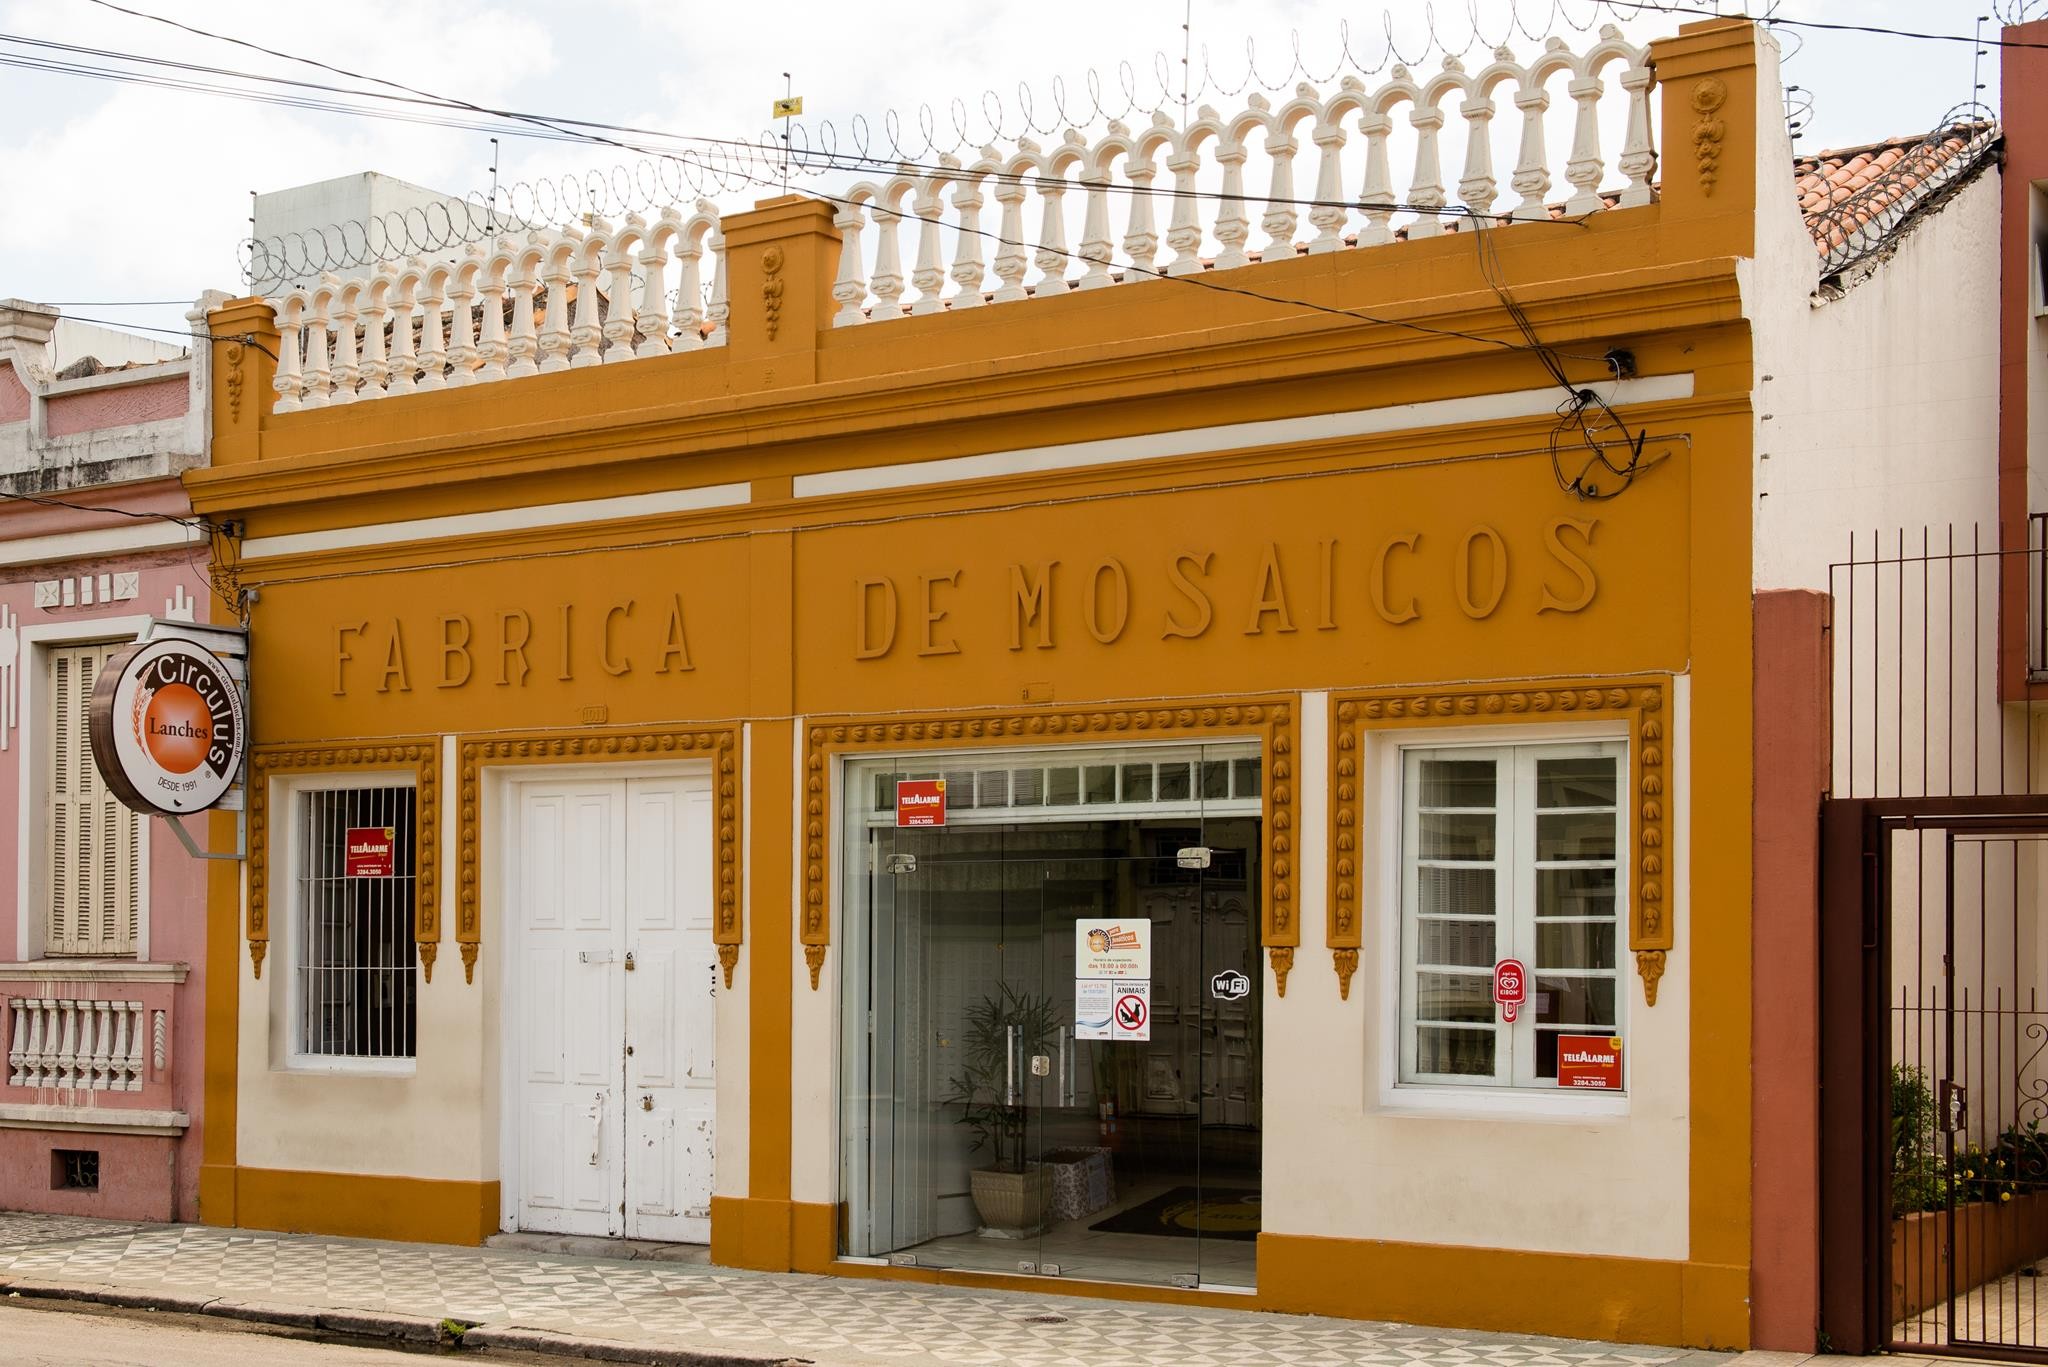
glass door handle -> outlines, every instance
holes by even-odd
[[[1058,1031],[1059,1082],[1058,1087],[1059,1105],[1070,1107],[1075,1106],[1076,1082],[1074,1063],[1074,1040],[1068,1028],[1062,1025]]]
[[[1005,1105],[1016,1106],[1019,1102],[1019,1097],[1017,1077],[1017,1060],[1020,1041],[1020,1027],[1015,1025],[1006,1026],[1006,1086]]]

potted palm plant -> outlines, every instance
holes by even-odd
[[[1006,983],[967,1012],[963,1042],[963,1069],[954,1082],[952,1101],[962,1109],[958,1120],[974,1134],[973,1153],[988,1152],[993,1162],[970,1172],[970,1192],[985,1233],[1001,1237],[1023,1237],[1038,1231],[1043,1221],[1050,1185],[1049,1175],[1028,1151],[1025,1095],[1032,1056],[1046,1053],[1055,1028],[1055,1010],[1052,998],[1021,993]]]

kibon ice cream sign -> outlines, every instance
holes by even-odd
[[[96,764],[109,789],[127,806],[143,812],[190,813],[213,807],[229,791],[239,774],[247,737],[241,692],[225,664],[203,645],[180,639],[158,639],[137,644],[111,658],[95,682],[90,716],[91,738]]]

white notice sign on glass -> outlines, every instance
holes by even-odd
[[[1147,918],[1081,918],[1076,920],[1075,981],[1075,1038],[1080,1039],[1123,1040],[1150,1040],[1151,919]]]
[[[1075,1039],[1112,1039],[1111,1016],[1113,1007],[1112,980],[1104,979],[1075,979]]]
[[[1075,924],[1076,942],[1075,973],[1076,979],[1126,978],[1150,980],[1151,922],[1149,918],[1079,918]]]

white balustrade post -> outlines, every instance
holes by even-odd
[[[709,331],[705,341],[707,348],[727,345],[730,311],[726,245],[721,232],[714,228],[706,237],[706,250],[712,256],[713,268],[712,285],[706,315]]]
[[[1549,105],[1549,94],[1543,87],[1524,84],[1517,89],[1514,102],[1523,115],[1517,163],[1510,181],[1511,187],[1522,197],[1511,212],[1515,218],[1532,222],[1548,217],[1545,198],[1551,182],[1548,165],[1543,120]]]
[[[1310,255],[1323,254],[1339,250],[1343,244],[1343,232],[1348,220],[1348,211],[1343,205],[1341,151],[1349,139],[1340,124],[1320,120],[1312,132],[1312,139],[1318,150],[1318,165],[1315,194],[1316,204],[1309,210],[1308,219],[1318,231],[1307,247]]]
[[[1165,242],[1175,253],[1167,264],[1165,273],[1172,277],[1197,273],[1200,269],[1201,228],[1196,190],[1196,175],[1201,160],[1193,148],[1180,148],[1173,152],[1166,164],[1174,176],[1175,195]]]
[[[602,252],[611,235],[611,226],[600,219],[592,222],[593,236],[577,257],[574,319],[569,339],[575,350],[569,364],[574,368],[585,368],[601,364],[600,346],[603,334],[598,318],[599,289],[598,281],[602,271]]]
[[[670,259],[664,249],[669,236],[680,231],[681,217],[671,208],[664,211],[661,222],[654,235],[645,240],[638,254],[638,265],[642,278],[641,302],[636,312],[635,325],[640,337],[634,354],[645,359],[667,354],[670,350],[670,317],[666,274]]]
[[[1080,180],[1085,192],[1083,223],[1079,253],[1085,269],[1077,287],[1081,289],[1101,288],[1112,283],[1109,268],[1113,251],[1108,200],[1110,181],[1108,152],[1099,149],[1083,157]],[[1129,130],[1122,122],[1112,120],[1108,126],[1109,138],[1127,140]]]
[[[702,348],[705,344],[703,332],[706,310],[701,281],[700,262],[704,250],[703,239],[693,235],[686,235],[679,241],[678,254],[680,266],[678,287],[675,296],[676,350],[688,351]]]
[[[636,325],[632,281],[633,255],[614,241],[606,250],[604,264],[610,275],[607,316],[602,328],[606,343],[602,358],[608,364],[634,359],[633,347]],[[636,214],[627,216],[627,226],[645,240],[645,221]]]
[[[1366,222],[1358,236],[1358,244],[1362,247],[1392,242],[1393,190],[1388,152],[1388,140],[1393,126],[1390,116],[1378,109],[1361,115],[1357,123],[1367,142],[1366,168],[1361,189],[1362,212]]]
[[[474,376],[476,383],[490,383],[506,379],[510,349],[506,329],[505,307],[508,284],[507,279],[513,245],[509,239],[499,238],[494,251],[481,270],[479,293],[481,302],[479,312],[481,336],[477,350],[479,363]]]
[[[419,387],[422,391],[437,391],[447,387],[447,350],[443,323],[448,289],[448,268],[437,266],[426,274],[425,289],[421,298],[421,325],[419,351],[420,374]]]
[[[54,1003],[46,999],[29,999],[28,1004],[31,1015],[31,1033],[28,1062],[29,1085],[40,1087],[49,1085],[52,1063],[57,1046],[57,1024],[53,1012]]]
[[[351,404],[357,400],[356,388],[360,372],[357,356],[356,328],[358,313],[355,305],[360,287],[358,283],[352,282],[337,293],[334,311],[334,348],[333,371],[335,390],[331,402],[336,405]]]
[[[1620,80],[1629,100],[1623,147],[1617,166],[1629,181],[1619,198],[1621,208],[1652,203],[1652,184],[1657,164],[1650,110],[1649,92],[1654,84],[1654,72],[1638,60],[1622,70]]]
[[[279,339],[279,363],[272,382],[276,397],[273,410],[276,414],[300,410],[303,385],[300,362],[301,348],[301,323],[304,311],[304,299],[295,294],[273,304]]]
[[[980,228],[980,214],[984,202],[980,192],[982,168],[977,168],[975,172],[955,181],[952,200],[959,219],[955,256],[949,275],[957,288],[951,302],[954,309],[977,307],[984,303],[983,290],[987,272],[986,264],[987,247]]]
[[[29,1010],[25,1000],[17,998],[9,1001],[10,1028],[7,1058],[9,1086],[26,1086],[28,1050],[26,1033],[29,1027]]]
[[[1469,93],[1461,105],[1461,114],[1468,126],[1463,173],[1458,183],[1460,202],[1471,212],[1466,225],[1475,229],[1490,226],[1489,213],[1499,191],[1493,168],[1490,126],[1495,109],[1491,100],[1479,98]]]
[[[1418,104],[1410,108],[1409,121],[1418,134],[1414,178],[1407,201],[1419,212],[1408,228],[1410,240],[1439,236],[1443,230],[1441,216],[1436,212],[1447,205],[1441,167],[1439,133],[1444,120],[1441,108],[1431,104]]]
[[[78,1050],[80,1026],[76,1001],[63,1000],[52,1003],[59,1008],[61,1031],[59,1046],[56,1052],[56,1067],[57,1085],[64,1087],[73,1087],[78,1060]]]
[[[372,275],[366,287],[367,306],[363,312],[362,358],[360,368],[362,377],[361,396],[367,400],[385,395],[389,372],[387,330],[391,313],[389,298],[394,283],[388,266],[380,266]]]
[[[942,291],[946,277],[940,247],[941,191],[946,182],[945,175],[922,176],[917,180],[913,198],[913,211],[919,222],[917,254],[910,282],[919,294],[909,310],[912,315],[927,315],[941,312],[943,308]],[[940,160],[949,170],[958,167],[957,159],[947,155]]]
[[[416,270],[399,273],[394,290],[390,372],[386,390],[393,395],[415,392],[418,366],[416,336],[417,297],[421,282]]]
[[[1287,126],[1276,124],[1270,128],[1264,146],[1270,160],[1270,174],[1266,206],[1259,221],[1267,240],[1261,249],[1261,261],[1285,260],[1293,256],[1299,217],[1293,174],[1293,162],[1300,146]]]
[[[1604,206],[1597,192],[1604,173],[1604,162],[1599,148],[1598,103],[1605,86],[1597,77],[1581,76],[1569,81],[1568,92],[1576,103],[1576,110],[1572,153],[1566,165],[1566,179],[1578,192],[1567,202],[1566,213],[1574,215],[1592,214]]]
[[[133,1001],[124,1004],[123,1027],[126,1037],[126,1047],[122,1054],[125,1089],[131,1091],[140,1091],[143,1085],[144,1073],[143,1058],[146,1035],[142,1003]]]
[[[1151,156],[1139,157],[1134,153],[1125,160],[1126,176],[1133,187],[1122,245],[1125,256],[1135,269],[1136,278],[1141,280],[1156,275],[1160,241],[1156,226],[1152,190],[1159,169]]]
[[[991,302],[1010,302],[1026,299],[1028,295],[1023,283],[1029,267],[1029,260],[1023,240],[1022,208],[1030,187],[1016,174],[1014,165],[1011,177],[998,182],[993,192],[1001,210],[997,249],[992,263],[999,284]]]
[[[330,304],[335,277],[330,274],[322,278],[321,286],[311,295],[312,310],[306,331],[302,405],[307,408],[323,408],[328,405],[331,380],[329,344]]]
[[[872,318],[876,321],[891,320],[903,315],[900,300],[905,288],[900,249],[900,213],[896,206],[901,187],[891,187],[885,198],[877,198],[872,209],[877,227],[877,245],[875,265],[870,285],[877,302]]]
[[[868,216],[861,204],[849,201],[842,203],[833,220],[841,235],[841,248],[832,295],[839,308],[833,318],[833,327],[855,326],[867,321],[864,307],[867,289],[862,252],[862,230]]]
[[[87,1065],[81,1070],[86,1088],[92,1090],[111,1090],[119,1088],[119,1052],[123,1042],[118,1038],[126,1024],[126,1012],[118,1009],[121,1004],[104,1001],[94,1001],[86,1005],[87,1032],[91,1039],[90,1049],[81,1049],[81,1056]]]
[[[473,244],[468,250],[464,262],[454,270],[448,291],[450,327],[448,358],[449,370],[447,381],[449,387],[465,387],[474,383],[479,354],[475,339],[475,300],[478,294],[476,276],[481,264],[481,250]]]
[[[1217,269],[1231,269],[1249,264],[1249,257],[1245,249],[1249,236],[1250,223],[1244,198],[1243,166],[1248,154],[1241,142],[1231,138],[1220,143],[1217,149],[1217,158],[1222,167],[1221,198],[1214,229],[1220,248],[1214,264]],[[1261,98],[1253,96],[1253,106],[1263,108],[1266,102]]]
[[[572,277],[568,260],[573,250],[573,242],[557,245],[547,256],[544,278],[547,295],[543,323],[538,338],[540,360],[538,370],[542,373],[553,373],[569,368],[568,288]]]

